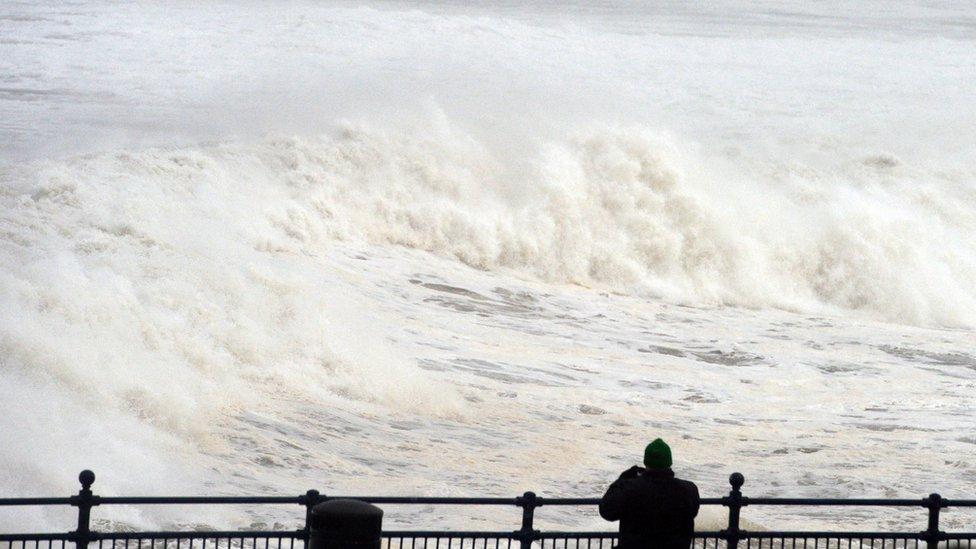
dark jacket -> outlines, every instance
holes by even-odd
[[[692,482],[677,479],[671,469],[649,470],[633,467],[624,473],[610,485],[599,506],[600,516],[609,521],[620,520],[620,538],[618,546],[622,549],[689,549],[694,531],[694,517],[698,514],[700,503],[698,489]]]

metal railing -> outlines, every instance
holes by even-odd
[[[75,496],[56,498],[0,498],[0,507],[31,506],[72,506],[77,508],[77,527],[74,531],[51,533],[0,533],[0,549],[70,549],[87,549],[96,544],[99,549],[286,549],[303,548],[308,541],[310,509],[318,503],[337,498],[311,490],[300,496],[140,497],[105,497],[96,495],[90,490],[96,475],[87,470],[78,475],[82,488]],[[950,507],[976,507],[976,499],[948,500],[937,494],[917,499],[839,499],[747,497],[742,494],[743,475],[735,473],[730,476],[731,491],[723,498],[701,498],[702,506],[723,506],[728,508],[728,524],[724,530],[695,532],[693,543],[695,549],[920,549],[955,548],[976,549],[976,531],[948,533],[940,530],[940,510]],[[608,531],[540,531],[535,528],[535,509],[544,506],[596,506],[600,498],[546,498],[527,492],[515,498],[493,497],[460,498],[444,497],[358,497],[352,498],[379,505],[465,505],[516,506],[523,511],[519,530],[500,531],[383,530],[384,549],[532,549],[534,545],[541,549],[609,549],[617,543],[617,533]],[[291,530],[179,531],[94,531],[91,527],[92,507],[112,505],[225,505],[229,504],[270,505],[290,504],[304,508],[304,528]],[[900,531],[750,531],[740,528],[740,511],[745,506],[781,506],[814,507],[824,506],[922,508],[928,512],[927,529],[918,532]]]

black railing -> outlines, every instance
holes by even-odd
[[[288,549],[304,546],[308,542],[310,509],[319,503],[336,498],[311,490],[300,496],[266,497],[233,496],[215,497],[105,497],[96,495],[90,490],[96,475],[86,470],[79,475],[81,490],[74,496],[62,498],[0,498],[0,507],[31,506],[73,506],[78,508],[76,529],[69,532],[47,533],[0,533],[0,549],[88,549],[94,543],[100,549]],[[976,549],[976,531],[947,533],[940,529],[940,510],[950,507],[976,507],[976,499],[947,500],[936,494],[920,499],[839,499],[746,497],[740,492],[745,480],[741,474],[735,473],[729,478],[732,489],[726,497],[701,499],[702,506],[723,506],[728,508],[728,524],[724,530],[696,532],[693,544],[696,549],[920,549],[954,548]],[[519,530],[502,531],[383,530],[385,549],[531,549],[535,545],[543,549],[608,549],[616,544],[616,531],[540,531],[535,528],[535,509],[544,506],[596,506],[599,498],[546,498],[527,492],[515,498],[491,497],[469,498],[433,497],[352,497],[376,505],[467,505],[516,506],[523,511]],[[288,504],[304,507],[304,527],[299,529],[262,531],[254,530],[217,531],[203,530],[162,531],[96,531],[91,528],[92,507],[111,505],[221,505],[247,504],[252,505]],[[742,507],[759,505],[809,507],[825,506],[923,508],[928,512],[927,528],[922,531],[748,531],[741,528],[740,515]]]

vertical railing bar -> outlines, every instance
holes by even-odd
[[[516,504],[523,508],[521,529],[518,534],[520,542],[520,549],[531,549],[531,545],[534,538],[533,524],[534,520],[534,514],[537,498],[536,494],[530,491],[526,491],[521,497],[516,498]]]
[[[91,538],[90,523],[90,513],[92,506],[96,504],[91,490],[91,486],[95,480],[95,476],[93,472],[89,470],[83,470],[78,477],[82,487],[77,496],[72,497],[72,504],[78,507],[77,529],[71,535],[77,549],[86,549]]]
[[[306,509],[305,518],[305,523],[303,529],[303,540],[305,548],[307,549],[309,545],[310,527],[312,509],[320,500],[320,493],[314,489],[308,489],[302,500]],[[291,545],[294,546],[294,538],[291,538]]]
[[[927,507],[929,512],[928,517],[928,526],[925,533],[925,537],[927,544],[927,549],[938,549],[938,544],[942,534],[939,529],[940,512],[943,505],[941,496],[937,493],[932,493],[923,501],[923,505]]]
[[[744,483],[744,476],[740,473],[736,472],[729,476],[729,482],[732,488],[728,497],[724,498],[724,503],[729,509],[728,526],[725,533],[726,535],[727,549],[736,549],[738,544],[740,533],[739,526],[740,512],[742,505],[742,497],[740,488]]]

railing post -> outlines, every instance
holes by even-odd
[[[938,549],[938,545],[941,535],[939,528],[940,511],[943,506],[943,500],[939,494],[934,493],[924,500],[929,512],[928,523],[928,527],[925,533],[925,537],[927,542],[927,549]]]
[[[77,528],[73,534],[73,538],[77,549],[86,549],[92,538],[90,527],[90,513],[92,506],[97,505],[97,502],[91,490],[91,486],[95,480],[95,474],[89,470],[83,470],[78,477],[82,487],[77,496],[73,497],[73,505],[78,506],[78,517]]]
[[[743,500],[740,488],[744,485],[744,476],[740,473],[736,472],[729,476],[729,482],[732,488],[728,497],[724,498],[729,510],[728,528],[724,531],[727,543],[727,549],[736,549],[738,543],[740,539],[740,511],[743,504]]]
[[[522,522],[521,527],[517,534],[517,536],[520,541],[520,549],[531,549],[532,543],[536,537],[536,533],[533,528],[534,516],[534,511],[537,506],[537,497],[535,493],[529,491],[524,493],[521,497],[516,498],[516,504],[522,507]]]
[[[311,527],[311,523],[312,509],[319,501],[320,494],[317,490],[311,489],[306,492],[302,499],[303,503],[306,509],[304,529],[303,529],[305,545],[308,547]]]

